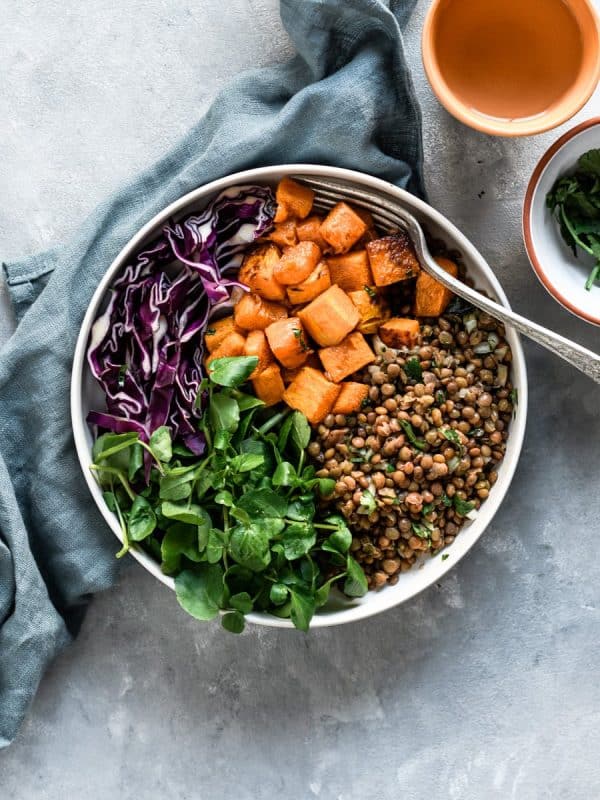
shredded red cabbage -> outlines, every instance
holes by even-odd
[[[194,454],[201,455],[205,445],[196,425],[202,411],[194,406],[203,374],[202,360],[203,354],[202,335],[210,314],[217,306],[229,302],[232,287],[244,287],[234,279],[246,247],[270,228],[275,211],[275,201],[271,188],[259,186],[236,186],[223,191],[202,212],[165,226],[160,237],[136,257],[111,286],[105,310],[95,321],[91,331],[87,356],[91,370],[106,395],[106,410],[89,412],[88,424],[116,433],[136,431],[146,442],[154,430],[164,424],[170,428],[173,439],[182,441]]]

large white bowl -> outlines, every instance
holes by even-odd
[[[102,305],[106,291],[117,275],[142,246],[154,238],[168,219],[180,217],[201,209],[218,193],[231,185],[258,183],[274,185],[284,176],[294,173],[345,179],[392,197],[425,223],[431,234],[443,240],[449,248],[460,251],[469,274],[477,286],[508,306],[506,296],[488,264],[477,250],[453,224],[424,202],[391,184],[358,172],[326,166],[294,164],[254,169],[224,177],[197,189],[184,196],[149,221],[130,241],[111,264],[93,296],[82,323],[75,351],[71,387],[71,409],[74,438],[84,477],[94,500],[107,523],[117,538],[121,541],[121,534],[117,520],[104,501],[102,493],[89,468],[91,463],[92,435],[85,418],[91,409],[101,407],[102,395],[87,365],[86,350],[90,329]],[[524,436],[527,406],[527,381],[524,357],[519,337],[510,329],[507,334],[513,355],[512,381],[518,390],[518,403],[508,442],[506,456],[499,470],[499,478],[475,520],[467,522],[453,544],[444,551],[449,557],[444,560],[439,556],[424,560],[423,565],[401,575],[397,584],[355,600],[346,599],[339,593],[313,618],[312,627],[336,625],[362,619],[403,603],[437,581],[465,555],[480,537],[497,511],[507,491],[516,468]],[[161,573],[160,566],[146,553],[133,545],[131,552],[140,564],[159,580],[173,589],[174,580]],[[290,627],[292,622],[262,613],[251,613],[247,618],[250,622],[277,627]]]

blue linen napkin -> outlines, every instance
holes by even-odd
[[[358,169],[380,177],[419,194],[423,194],[420,115],[406,63],[400,27],[409,17],[416,0],[281,0],[281,16],[299,54],[287,64],[244,73],[219,95],[209,111],[171,152],[97,209],[68,244],[44,254],[3,266],[19,326],[0,354],[0,747],[10,744],[49,661],[76,635],[91,595],[112,585],[117,580],[116,541],[96,510],[81,475],[70,430],[69,393],[71,361],[80,324],[93,292],[109,264],[131,236],[156,213],[183,194],[220,176],[254,166],[294,162],[316,162]]]

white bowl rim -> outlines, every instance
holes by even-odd
[[[540,182],[544,174],[561,150],[580,134],[593,127],[600,125],[600,117],[594,117],[579,124],[568,130],[551,145],[542,156],[535,167],[528,184],[523,204],[522,219],[522,233],[526,251],[531,265],[535,274],[539,281],[549,294],[566,310],[578,318],[600,327],[600,316],[596,317],[576,305],[559,291],[538,258],[534,243],[532,211],[534,198]]]
[[[470,241],[445,217],[422,200],[391,183],[354,170],[315,164],[292,163],[250,169],[222,177],[195,189],[172,203],[149,220],[126,244],[110,265],[95,291],[83,319],[75,348],[72,371],[70,399],[73,434],[78,457],[86,483],[102,516],[119,541],[123,539],[117,520],[104,501],[102,493],[89,468],[91,461],[82,401],[82,383],[89,333],[105,294],[116,274],[139,248],[149,234],[171,217],[184,211],[187,207],[215,194],[232,185],[256,182],[271,182],[283,174],[299,174],[346,179],[392,197],[441,227],[464,257],[477,265],[492,286],[500,302],[510,307],[500,283],[483,257]],[[374,609],[366,602],[313,617],[311,628],[339,625],[363,619],[406,602],[436,582],[459,562],[475,544],[489,524],[500,506],[509,487],[518,463],[525,433],[528,398],[527,374],[521,342],[515,331],[507,328],[507,336],[511,339],[513,382],[518,388],[518,403],[511,426],[512,456],[506,456],[502,464],[501,479],[496,484],[475,520],[469,524],[470,543],[461,549],[461,533],[446,552],[452,551],[455,557],[442,561],[440,557],[425,581],[405,596],[398,597],[391,587],[376,595],[383,598]],[[133,546],[129,552],[143,567],[174,591],[174,579],[161,573],[160,567],[149,555]],[[290,619],[281,619],[263,612],[254,612],[246,616],[248,622],[274,627],[293,628]]]

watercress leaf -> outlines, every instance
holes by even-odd
[[[239,564],[255,572],[259,572],[265,569],[271,561],[270,544],[270,531],[261,520],[252,523],[239,525],[231,530],[228,551],[233,559]]]
[[[243,453],[231,459],[230,464],[231,469],[239,473],[249,472],[255,470],[264,465],[265,458],[262,454],[247,453]]]
[[[578,161],[578,170],[585,173],[596,176],[600,176],[600,149],[592,149],[583,154]]]
[[[225,573],[225,582],[227,589],[230,594],[234,594],[246,591],[253,597],[257,592],[260,585],[261,586],[262,576],[255,573],[245,567],[237,564],[232,564]]]
[[[311,521],[315,514],[315,504],[313,495],[301,495],[290,502],[286,513],[286,517],[295,521]]]
[[[245,509],[236,507],[235,506],[231,508],[231,515],[236,519],[244,524],[249,525],[251,522],[251,518],[249,513]]]
[[[259,359],[255,356],[243,357],[227,357],[215,359],[211,364],[209,368],[209,377],[212,382],[221,386],[230,387],[235,388],[246,382],[251,374],[259,363]]]
[[[121,451],[130,447],[139,440],[139,434],[134,432],[118,434],[111,433],[101,434],[95,442],[92,449],[92,456],[94,463],[104,460]]]
[[[318,484],[319,492],[322,497],[328,497],[332,494],[335,489],[336,482],[334,479],[326,478],[318,478]]]
[[[237,503],[237,507],[245,510],[251,515],[257,515],[263,517],[270,517],[281,518],[285,516],[288,508],[287,500],[279,494],[271,489],[265,487],[252,490],[244,494]]]
[[[110,491],[103,492],[103,497],[110,511],[116,513],[117,506],[117,502],[116,497],[114,492]]]
[[[128,472],[128,477],[129,481],[133,481],[136,475],[143,465],[143,447],[138,443],[134,443],[131,448],[129,457]]]
[[[258,408],[252,408],[241,416],[241,420],[231,444],[238,450],[240,447],[240,443],[244,441],[251,426],[252,420]]]
[[[207,511],[198,505],[191,503],[174,503],[170,501],[164,501],[161,506],[161,512],[164,517],[182,522],[191,525],[195,525],[207,535],[211,527],[211,519]]]
[[[272,615],[282,618],[289,618],[291,611],[291,599],[285,602],[279,606],[271,607],[270,612]]]
[[[249,592],[241,592],[231,596],[229,600],[229,604],[231,608],[235,609],[243,614],[251,613],[253,606],[253,602]]]
[[[296,628],[305,632],[309,629],[310,622],[314,614],[316,606],[315,602],[314,595],[307,591],[296,587],[290,587],[291,602],[290,615],[292,621]]]
[[[157,520],[151,505],[145,498],[138,495],[133,502],[130,511],[128,521],[128,535],[130,540],[137,541],[141,541],[148,537],[156,528]]]
[[[242,441],[239,448],[241,454],[253,454],[263,456],[263,464],[260,472],[269,474],[275,469],[275,462],[273,456],[272,449],[270,445],[263,441],[254,439],[247,439]]]
[[[236,634],[242,633],[245,627],[245,619],[242,613],[238,611],[225,613],[221,618],[221,623],[223,628],[229,632]]]
[[[277,467],[273,475],[272,482],[274,486],[282,486],[286,487],[293,486],[297,480],[296,470],[292,464],[286,461],[282,461]]]
[[[320,573],[319,568],[315,562],[310,557],[306,557],[301,560],[299,564],[301,577],[313,591],[316,584],[316,581]]]
[[[344,584],[343,590],[345,594],[351,597],[362,597],[367,593],[368,589],[367,579],[360,565],[349,555],[347,556],[346,571],[347,575]]]
[[[227,394],[221,392],[213,394],[209,406],[209,421],[215,433],[222,430],[234,433],[239,423],[240,417],[239,407],[236,400]]]
[[[271,585],[269,593],[269,597],[271,601],[274,605],[279,606],[286,602],[289,592],[288,588],[283,584],[279,583],[275,583]]]
[[[329,598],[331,588],[337,580],[344,576],[345,572],[334,576],[317,589],[314,596],[315,600],[316,608],[319,608],[326,604]]]
[[[197,456],[190,450],[186,447],[180,444],[174,444],[172,447],[173,455],[174,455],[186,458],[197,458]]]
[[[223,571],[220,565],[200,564],[193,570],[183,570],[175,579],[175,587],[177,599],[183,609],[197,619],[205,621],[213,619],[217,616],[224,597]]]
[[[290,525],[284,530],[282,541],[283,550],[285,557],[289,560],[293,560],[301,557],[307,554],[315,544],[316,540],[316,535],[314,527],[311,524],[298,522]]]
[[[228,538],[225,533],[219,529],[211,528],[208,533],[207,542],[205,551],[206,559],[210,564],[217,563],[222,559],[224,548],[227,546]]]
[[[352,533],[345,527],[333,532],[321,545],[322,549],[328,552],[345,555],[348,551],[352,542]]]
[[[149,441],[149,445],[153,453],[159,461],[164,462],[170,461],[172,457],[172,444],[170,431],[167,426],[161,426],[152,433]]]
[[[246,394],[240,392],[236,394],[236,399],[241,412],[244,412],[261,407],[265,405],[264,401],[252,395]]]
[[[304,414],[296,410],[291,416],[292,422],[290,432],[290,441],[294,444],[298,451],[304,451],[310,442],[311,430],[308,421]]]
[[[229,447],[231,439],[231,435],[230,431],[226,430],[220,430],[216,432],[213,443],[213,448],[217,451],[225,451]]]
[[[194,476],[194,472],[188,472],[183,474],[168,474],[160,478],[159,483],[159,496],[161,500],[177,501],[185,499],[191,495]]]
[[[233,506],[234,502],[234,499],[230,491],[222,490],[215,495],[214,501],[216,504],[225,506],[229,508]]]
[[[199,548],[198,534],[198,530],[197,526],[189,525],[182,523],[176,523],[169,527],[165,534],[161,543],[161,554],[163,571],[167,573],[171,573],[179,570],[180,558],[182,555],[195,562],[201,561],[201,548]]]
[[[287,444],[292,426],[293,420],[293,415],[288,415],[285,419],[280,427],[279,433],[277,441],[277,446],[280,452],[284,451]]]

